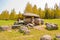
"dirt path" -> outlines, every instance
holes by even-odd
[[[40,26],[35,26],[34,29],[41,30],[45,30],[45,25],[40,25],[42,26],[38,25]]]

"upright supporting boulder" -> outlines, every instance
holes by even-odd
[[[43,25],[44,24],[44,20],[42,18],[41,20],[41,25]]]
[[[44,35],[39,39],[42,40],[52,40],[51,36],[49,35]]]
[[[43,25],[44,24],[44,20],[39,18],[35,18],[35,21],[34,21],[36,25],[41,25],[39,24]]]

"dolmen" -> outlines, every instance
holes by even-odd
[[[57,30],[58,29],[58,25],[56,24],[49,23],[45,23],[46,27],[46,29],[51,30]]]
[[[26,24],[31,23],[36,25],[34,26],[42,24],[43,25],[44,24],[44,20],[41,19],[39,15],[32,13],[25,13],[23,14],[24,18],[25,19],[23,19],[25,23]]]
[[[52,37],[49,35],[44,35],[39,39],[42,40],[52,40]]]
[[[23,26],[21,27],[20,27],[19,31],[22,33],[26,34],[30,34],[30,31],[27,27]]]

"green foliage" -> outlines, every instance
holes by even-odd
[[[22,13],[19,12],[18,16],[17,14],[17,19],[23,19],[23,17]]]
[[[53,19],[54,19],[54,9],[51,9],[50,18]]]
[[[16,19],[16,14],[15,9],[13,9],[10,14],[10,15],[9,19],[14,20]]]
[[[27,5],[24,11],[24,13],[32,13],[32,5],[29,3],[27,3]]]
[[[9,18],[9,13],[6,9],[4,12],[3,10],[0,16],[0,19],[4,20],[8,20]]]
[[[60,18],[60,10],[57,4],[55,4],[54,12],[55,14],[55,18]]]
[[[45,6],[45,10],[41,10],[41,8],[38,8],[38,10],[36,5],[35,4],[32,8],[31,4],[27,3],[27,5],[24,12],[27,13],[32,13],[37,14],[41,17],[39,18],[51,19],[60,18],[60,10],[57,4],[55,4],[54,9],[48,8],[48,4],[46,2]]]
[[[32,13],[36,14],[40,16],[40,18],[49,19],[56,19],[54,18],[59,19],[60,17],[60,9],[58,5],[56,4],[55,3],[54,9],[50,8],[48,8],[48,4],[46,2],[45,7],[45,9],[43,11],[41,8],[37,8],[37,6],[35,4],[32,8],[32,5],[29,3],[28,2],[24,11],[24,13]],[[15,9],[13,9],[9,15],[9,12],[6,10],[2,11],[2,13],[0,15],[0,19],[3,20],[14,20],[19,19],[23,19],[23,16],[21,12],[20,11],[17,15]]]
[[[38,14],[37,6],[35,4],[32,9],[33,11],[33,13]]]
[[[38,10],[38,16],[39,14],[40,18],[44,18],[45,16],[45,14],[43,10],[42,11],[40,7]]]
[[[47,18],[48,19],[50,15],[50,13],[51,13],[49,8],[48,7],[47,2],[45,5],[45,18]]]

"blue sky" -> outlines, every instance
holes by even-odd
[[[25,8],[27,3],[30,2],[31,5],[32,3],[32,6],[36,4],[38,8],[40,8],[44,9],[45,5],[45,3],[48,3],[48,7],[51,8],[53,8],[55,3],[57,3],[59,6],[60,0],[0,0],[0,13],[4,10],[8,10],[10,12],[14,7],[17,13],[19,12],[19,11],[23,13],[23,12]]]

